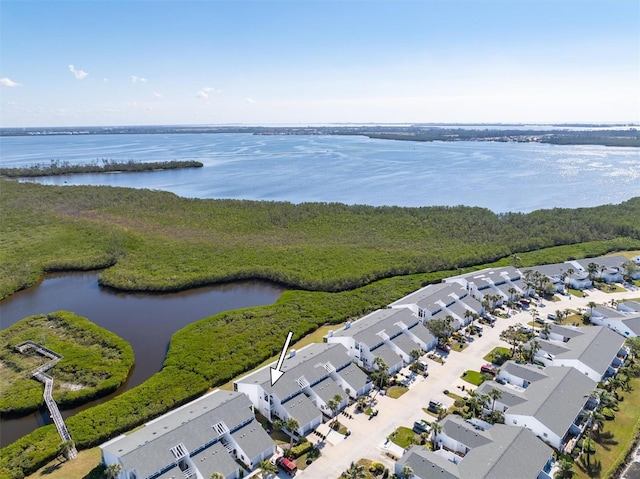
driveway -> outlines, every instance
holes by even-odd
[[[486,361],[482,358],[496,346],[508,347],[507,343],[499,339],[500,333],[512,324],[519,323],[525,324],[533,319],[529,311],[521,311],[509,318],[499,318],[494,327],[484,326],[483,336],[468,344],[467,348],[461,352],[452,351],[447,356],[443,365],[428,359],[430,375],[426,378],[421,376],[413,383],[408,391],[398,399],[393,399],[380,395],[376,396],[378,415],[371,419],[365,414],[355,412],[355,404],[347,408],[353,419],[340,415],[340,422],[350,429],[351,435],[333,446],[326,442],[319,444],[323,455],[298,475],[311,479],[330,479],[337,478],[349,467],[350,463],[365,458],[382,463],[393,472],[394,460],[384,453],[392,451],[384,447],[387,436],[399,426],[412,427],[414,420],[425,419],[430,422],[435,419],[421,409],[427,407],[430,399],[442,402],[448,408],[455,401],[443,393],[445,389],[464,397],[461,387],[464,386],[466,391],[473,386],[459,378],[464,371],[469,369],[478,370]],[[630,291],[618,293],[606,293],[595,290],[587,290],[589,297],[583,298],[561,296],[561,300],[556,302],[542,300],[543,307],[535,306],[544,319],[548,313],[568,308],[573,309],[580,307],[586,309],[590,300],[599,303],[640,297],[640,291]],[[318,442],[318,437],[312,434],[308,438],[314,442]]]

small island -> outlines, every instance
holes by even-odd
[[[62,409],[82,404],[88,401],[115,391],[125,381],[134,362],[133,351],[128,343],[113,333],[96,325],[87,319],[65,311],[36,315],[23,319],[0,333],[0,414],[15,417],[25,415],[43,406],[43,385],[31,377],[34,370],[49,362],[51,358],[43,357],[33,348],[22,351],[16,347],[27,342],[34,341],[47,349],[56,351],[61,358],[48,373],[54,378],[53,397]]]
[[[118,161],[107,159],[100,159],[84,164],[72,164],[67,161],[52,160],[49,164],[42,163],[24,167],[10,168],[0,168],[0,175],[9,178],[41,177],[93,173],[110,173],[133,172],[141,172],[188,168],[199,168],[205,166],[201,162],[189,160],[182,161],[141,162],[132,160],[126,161]]]

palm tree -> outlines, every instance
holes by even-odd
[[[517,268],[520,263],[521,265],[521,259],[518,255],[514,253],[512,256],[512,264],[514,268]]]
[[[327,404],[328,408],[332,411],[333,415],[333,424],[337,423],[337,418],[336,420],[337,413],[343,400],[343,398],[340,394],[336,394],[333,398],[328,401]]]
[[[590,320],[593,316],[593,312],[594,308],[598,305],[593,301],[590,301],[587,305],[590,309]]]
[[[388,366],[385,362],[381,357],[376,357],[374,360],[374,365],[377,369],[371,375],[375,383],[380,390],[387,382],[389,377]],[[375,398],[375,394],[372,399]]]
[[[362,479],[366,478],[365,466],[361,465],[352,462],[347,470],[348,471],[343,472],[341,476],[346,479]]]
[[[299,422],[295,419],[291,417],[289,417],[286,421],[284,427],[289,431],[290,437],[290,450],[293,446],[293,440],[297,430],[300,426]]]
[[[570,479],[574,476],[573,466],[573,462],[565,458],[560,458],[557,462],[558,470],[555,474],[554,479]]]
[[[364,396],[361,396],[356,399],[357,408],[362,411],[365,409],[366,405],[366,400]]]
[[[492,399],[492,411],[496,410],[495,409],[495,404],[496,400],[501,398],[502,396],[502,391],[498,389],[494,388],[488,393],[490,399]]]
[[[402,479],[410,479],[414,477],[414,473],[412,468],[410,467],[411,466],[405,465],[401,471],[400,475],[398,476]]]
[[[261,470],[261,477],[264,479],[278,472],[278,470],[277,466],[270,461],[268,460],[261,460],[258,465],[258,466]]]
[[[422,351],[419,349],[412,349],[409,354],[413,361],[417,360],[421,355],[422,357]]]
[[[437,422],[433,422],[431,425],[431,434],[432,450],[436,450],[437,442],[437,436],[441,433],[443,429],[441,424]]]
[[[587,266],[587,270],[589,279],[592,281],[595,279],[595,276],[598,271],[598,264],[594,263],[595,262],[590,262]]]
[[[104,472],[105,477],[108,479],[116,479],[120,473],[122,469],[121,465],[119,464],[112,464],[108,466],[107,466]]]
[[[218,472],[213,472],[211,476],[210,475],[210,479],[225,479],[225,477],[222,473]],[[277,473],[277,470],[276,471]]]
[[[545,323],[542,327],[540,331],[540,336],[547,340],[551,331],[551,324],[547,323]]]
[[[535,359],[535,355],[541,348],[541,346],[538,340],[535,339],[529,343],[530,349],[530,360],[531,364],[533,364]]]

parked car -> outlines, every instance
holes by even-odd
[[[550,313],[547,315],[547,319],[552,320],[552,321],[556,319],[556,315],[552,313]]]
[[[293,462],[288,459],[284,457],[278,457],[276,460],[276,465],[283,469],[286,473],[293,477],[294,476],[296,475],[297,471],[297,467]]]
[[[424,372],[426,372],[428,369],[428,364],[426,361],[422,360],[418,360],[416,361],[417,369]]]
[[[430,432],[431,428],[429,424],[425,421],[423,421],[425,420],[415,421],[412,429],[416,434],[426,433]]]
[[[429,403],[427,410],[433,413],[437,414],[442,410],[443,406],[444,405],[440,402],[432,400],[430,400]]]
[[[493,376],[497,375],[497,371],[493,366],[489,364],[486,364],[481,367],[480,372],[483,373],[491,374]]]
[[[448,353],[451,351],[451,347],[447,344],[438,342],[436,346],[436,349],[441,351],[444,352]]]

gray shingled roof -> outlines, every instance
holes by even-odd
[[[613,256],[608,256],[592,258],[588,258],[574,261],[579,264],[586,270],[589,263],[595,263],[600,266],[604,266],[609,268],[614,267],[621,267],[621,265],[629,259],[624,256],[620,255]]]
[[[502,394],[501,398],[495,401],[506,405],[510,408],[526,401],[526,397],[524,391],[520,391],[516,390],[512,387],[500,384],[494,381],[484,381],[476,390],[476,394],[489,394],[494,389],[500,390]],[[490,407],[493,400],[489,400],[488,406]]]
[[[396,353],[387,345],[383,344],[371,352],[375,357],[381,357],[387,365],[390,368],[403,361],[401,357]]]
[[[640,302],[631,300],[627,300],[629,301],[623,301],[618,304],[623,305],[624,305],[636,311],[636,312],[640,312]]]
[[[326,404],[330,400],[337,395],[339,395],[345,398],[346,394],[338,385],[332,378],[327,378],[312,387],[312,389],[322,400]]]
[[[239,469],[239,465],[221,443],[219,442],[191,457],[192,461],[205,478],[210,478],[214,472],[219,472],[226,476]],[[177,467],[160,476],[158,479],[168,479],[175,475],[175,478],[182,479],[184,476]]]
[[[281,405],[287,411],[289,415],[297,420],[300,426],[304,426],[310,423],[319,417],[322,418],[322,413],[305,394],[299,394]]]
[[[491,436],[489,432],[476,429],[459,416],[455,415],[448,415],[441,421],[442,431],[446,435],[471,449],[491,442]]]
[[[368,376],[354,363],[350,363],[350,365],[338,371],[338,375],[342,377],[351,387],[355,389],[354,393],[360,390],[367,384],[368,380]]]
[[[557,334],[569,339],[577,337],[583,335],[582,328],[578,328],[561,326],[551,322],[550,327],[550,332]]]
[[[397,346],[400,350],[407,354],[410,354],[412,350],[420,349],[419,345],[410,338],[410,337],[403,333],[397,336],[390,341]]]
[[[480,301],[470,296],[466,296],[466,297],[460,299],[459,301],[463,303],[470,308],[475,312],[478,313],[483,307]]]
[[[608,307],[604,306],[596,306],[593,310],[608,318],[624,318],[624,314],[618,311]]]
[[[466,308],[464,304],[460,302],[456,302],[447,307],[449,311],[464,321],[465,319],[465,312],[468,311],[473,312]]]
[[[640,315],[636,315],[638,316],[629,317],[628,319],[623,320],[623,324],[633,332],[637,335],[640,335]]]
[[[573,367],[546,367],[545,371],[547,378],[532,383],[524,392],[527,401],[509,408],[508,414],[532,416],[562,438],[581,410],[586,401],[586,396],[596,387],[597,383]]]
[[[508,361],[500,368],[504,372],[523,379],[527,381],[532,382],[542,379],[546,377],[546,375],[542,369],[537,366],[533,365],[519,364],[513,361]]]
[[[220,390],[206,396],[175,410],[148,424],[144,428],[102,447],[107,451],[120,458],[125,469],[136,469],[141,477],[147,477],[175,461],[171,448],[181,443],[191,452],[218,436],[211,427],[222,421],[230,430],[239,427],[242,423],[255,420],[248,397],[241,393]]]
[[[451,462],[447,459],[421,446],[413,445],[409,449],[398,462],[401,467],[408,466],[413,470],[415,476],[422,479],[460,479],[458,466]]]
[[[427,345],[434,341],[435,337],[426,327],[423,323],[419,323],[409,329],[410,332],[423,341]]]
[[[241,449],[247,454],[249,460],[252,460],[270,448],[275,448],[275,444],[271,438],[262,427],[260,423],[256,420],[251,423],[244,426],[238,430],[233,432],[231,435],[238,444]]]
[[[605,374],[611,363],[624,344],[624,338],[618,334],[605,327],[597,326],[580,328],[581,335],[571,338],[566,344],[570,350],[557,355],[556,358],[561,359],[571,359],[576,358],[589,367],[601,375]]]
[[[416,291],[411,293],[400,299],[390,304],[393,306],[416,304],[424,308],[424,306],[432,303],[447,296],[449,293],[450,284],[444,282],[426,286]],[[444,293],[441,291],[447,291]]]
[[[391,337],[399,333],[401,329],[396,323],[400,322],[409,327],[418,322],[418,318],[407,308],[390,308],[376,311],[352,323],[348,329],[344,329],[334,332],[333,337],[353,337],[356,341],[371,347],[382,342],[384,339],[378,334],[383,331],[387,335]]]
[[[498,424],[489,429],[492,440],[490,444],[475,448],[467,454],[458,466],[461,478],[468,479],[491,479],[520,478],[535,479],[552,455],[553,450],[525,428]]]
[[[449,461],[436,453],[419,446],[411,446],[406,453],[398,462],[401,467],[410,466],[416,477],[424,479],[503,479],[507,478],[520,479],[535,479],[552,455],[552,449],[537,438],[528,429],[498,424],[486,431],[487,441],[471,449],[457,465]],[[478,432],[467,423],[461,422],[459,427],[468,429],[470,433]]]
[[[559,277],[569,269],[573,267],[569,264],[563,263],[557,263],[555,264],[551,264],[535,266],[530,268],[532,271],[536,271],[540,273],[549,277]]]

